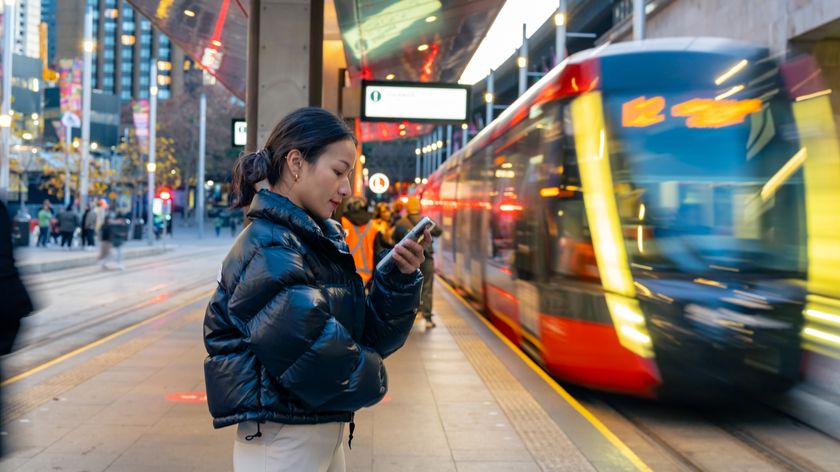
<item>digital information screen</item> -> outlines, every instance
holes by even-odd
[[[247,137],[247,131],[246,120],[242,119],[232,119],[232,145],[235,147],[243,147],[246,145]]]
[[[462,123],[467,121],[469,107],[470,87],[466,85],[442,83],[403,82],[385,81],[362,81],[362,93],[361,116],[363,121],[399,121],[449,123]]]

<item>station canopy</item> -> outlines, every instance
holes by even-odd
[[[325,0],[325,30],[337,27],[344,49],[352,84],[358,86],[363,78],[381,80],[391,78],[402,81],[441,82],[456,83],[502,7],[504,0]],[[245,99],[247,45],[247,27],[250,4],[249,0],[127,0],[142,14],[151,20],[155,26],[238,97]],[[400,137],[394,124],[367,124],[364,134],[366,138],[386,139]],[[414,134],[425,132],[420,126],[408,128]]]

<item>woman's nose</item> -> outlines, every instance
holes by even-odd
[[[347,178],[342,180],[342,182],[339,187],[338,191],[342,198],[349,196],[351,192],[351,187],[349,178]]]

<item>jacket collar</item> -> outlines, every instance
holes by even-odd
[[[323,220],[320,224],[307,212],[293,203],[286,197],[263,188],[256,194],[249,208],[247,215],[252,219],[264,219],[285,226],[294,232],[297,236],[311,244],[322,244],[326,243],[342,253],[349,254],[349,249],[345,241],[343,231],[339,223],[331,219]]]

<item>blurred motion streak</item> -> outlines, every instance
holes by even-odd
[[[833,91],[830,89],[826,89],[821,91],[820,91],[800,96],[796,97],[797,102],[811,99],[830,94]]]
[[[726,92],[715,97],[715,100],[723,100],[745,89],[745,85],[738,85],[731,88],[731,89]]]
[[[740,61],[730,69],[717,78],[716,77],[715,84],[720,85],[727,80],[733,76],[738,72],[743,69],[748,65],[748,61],[745,59]]]
[[[801,167],[807,157],[807,153],[806,148],[802,148],[775,174],[772,176],[762,188],[760,194],[762,201],[766,202],[774,195],[777,189],[787,181],[789,177]]]
[[[621,345],[643,358],[652,358],[654,354],[649,335],[638,303],[625,249],[614,192],[609,159],[603,159],[608,153],[605,137],[603,110],[601,93],[596,91],[583,94],[571,102],[572,119],[582,125],[575,130],[575,140],[579,162],[579,169],[582,187],[586,189],[584,196],[586,213],[591,225],[590,229],[597,263],[601,271],[601,280],[606,293],[606,302]]]
[[[833,114],[829,97],[824,90],[799,97],[793,105],[793,109],[803,147],[808,149],[808,159],[802,158],[806,185],[808,280],[808,293],[804,313],[805,321],[802,332],[803,348],[835,358],[840,360],[840,326],[836,325],[840,317],[840,234],[840,192],[837,185],[840,180],[840,153]],[[802,98],[810,95],[816,97],[808,100]]]

